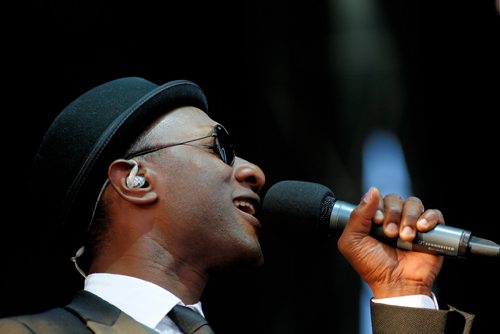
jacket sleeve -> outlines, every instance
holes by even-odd
[[[379,303],[375,303],[370,301],[372,326],[373,333],[396,334],[433,334],[458,333],[467,334],[471,333],[473,323],[474,319],[474,315],[458,310],[452,307],[448,307],[445,309],[436,310],[410,307],[396,306]]]

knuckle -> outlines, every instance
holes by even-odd
[[[399,221],[401,217],[402,213],[402,209],[400,208],[392,207],[385,208],[384,213],[384,215],[387,217],[388,221]]]
[[[388,194],[383,198],[388,199],[400,201],[403,201],[403,197],[402,199],[401,195],[394,193],[390,193]]]

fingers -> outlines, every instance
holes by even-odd
[[[417,229],[422,232],[425,232],[431,229],[438,224],[445,224],[444,217],[441,211],[437,209],[430,209],[428,210],[427,210],[421,215],[417,221]]]
[[[401,218],[403,211],[404,201],[401,196],[394,194],[390,194],[385,196],[383,202],[384,219],[383,224],[384,233],[390,237],[397,237],[399,233],[399,229]]]
[[[352,224],[348,224],[345,229],[351,232],[363,233],[365,234],[369,233],[372,222],[376,224],[383,224],[384,235],[392,238],[399,237],[405,241],[411,241],[416,237],[416,231],[425,232],[433,228],[438,224],[444,224],[444,218],[442,212],[436,209],[431,209],[425,210],[422,201],[418,198],[412,196],[405,200],[400,196],[396,194],[389,194],[382,198],[381,194],[377,188],[373,187],[363,196],[361,202],[351,215]]]
[[[384,233],[390,237],[395,237],[399,236],[402,240],[411,241],[416,236],[416,231],[425,232],[431,229],[437,224],[444,224],[444,218],[440,210],[435,209],[431,209],[424,211],[424,206],[421,200],[416,197],[409,197],[406,201],[398,195],[394,194],[389,194],[383,198],[383,210],[384,214],[383,225]]]
[[[424,211],[424,207],[420,199],[415,197],[409,197],[404,204],[402,217],[399,230],[399,234],[401,238],[406,241],[411,241],[415,237],[416,231],[416,225],[417,221],[420,216]]]

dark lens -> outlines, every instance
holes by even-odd
[[[217,125],[215,130],[216,138],[216,143],[221,159],[227,164],[231,166],[233,165],[235,154],[231,140],[227,131],[221,125]]]

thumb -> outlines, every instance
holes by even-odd
[[[381,195],[379,190],[375,187],[371,187],[363,196],[359,204],[352,213],[349,220],[348,224],[345,228],[346,232],[353,233],[360,233],[367,234],[370,232],[372,221],[376,214],[378,208],[381,201]]]

